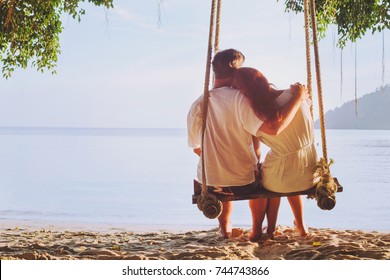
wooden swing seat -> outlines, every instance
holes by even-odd
[[[225,195],[213,193],[221,201],[230,201],[247,200],[259,198],[263,198],[284,197],[298,195],[315,195],[315,186],[307,190],[289,193],[281,193],[273,192],[266,190],[262,188],[258,191],[250,194],[230,195]],[[202,189],[202,185],[196,180],[194,180],[194,193],[192,196],[192,204],[197,204],[197,200],[201,193]],[[337,178],[333,178],[338,187],[337,192],[343,192],[343,188],[338,182]]]

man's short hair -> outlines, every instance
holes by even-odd
[[[215,78],[219,79],[223,79],[228,78],[232,76],[234,72],[234,70],[242,66],[243,62],[244,64],[245,57],[241,52],[234,49],[227,49],[217,53],[214,57],[212,63],[213,69],[215,76]]]

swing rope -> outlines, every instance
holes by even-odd
[[[315,10],[315,0],[310,0],[310,10],[311,22],[314,51],[315,65],[318,96],[319,110],[319,116],[321,131],[322,147],[323,157],[326,162],[328,161],[327,148],[326,138],[324,113],[323,102],[322,86],[321,79],[320,66],[319,53],[318,42],[317,27]],[[305,0],[306,3],[309,0]]]
[[[311,70],[310,72],[311,65],[309,43],[309,19],[307,14],[310,14],[310,18],[314,48],[314,52],[316,76],[319,108],[319,116],[321,132],[322,148],[323,156],[317,164],[316,166],[315,175],[318,180],[315,197],[317,201],[317,205],[324,210],[329,210],[333,209],[336,203],[335,195],[337,191],[337,185],[331,175],[329,167],[333,162],[333,160],[328,161],[326,135],[325,122],[323,102],[322,85],[321,81],[320,64],[318,42],[315,0],[305,0],[304,6],[305,12],[305,23],[307,67],[308,85],[311,91]]]
[[[213,0],[212,1],[210,19],[210,23],[207,54],[205,79],[204,86],[203,102],[202,121],[201,151],[202,182],[202,190],[201,194],[198,199],[197,203],[198,207],[204,214],[208,218],[212,219],[217,217],[221,214],[222,210],[222,204],[215,195],[208,192],[206,176],[205,170],[204,143],[206,128],[207,114],[208,110],[209,96],[210,95],[209,88],[211,69],[212,51],[214,36],[214,25],[216,23],[215,31],[216,35],[215,40],[214,47],[217,51],[219,42],[220,18],[220,14],[221,0]],[[217,13],[217,19],[215,23],[215,17]],[[216,5],[217,1],[218,1],[218,5]]]
[[[304,1],[304,12],[305,30],[306,60],[307,80],[307,87],[309,95],[311,100],[313,100],[312,87],[312,81],[311,64],[311,60],[310,39],[310,30],[309,24],[310,26],[309,13],[309,5],[308,1]],[[311,115],[314,120],[313,106],[313,103],[312,101],[310,108]]]
[[[215,33],[214,50],[215,55],[219,50],[219,46],[220,30],[221,11],[222,0],[217,0],[216,20]],[[209,68],[210,70],[210,67]]]

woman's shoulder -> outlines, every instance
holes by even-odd
[[[276,103],[277,107],[282,107],[286,105],[291,99],[292,98],[292,94],[290,89],[285,89],[275,100],[275,105]]]

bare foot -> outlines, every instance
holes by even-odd
[[[252,227],[252,230],[249,236],[249,240],[252,242],[256,242],[260,241],[263,235],[263,232],[262,231],[254,230]]]
[[[271,228],[266,226],[264,227],[263,228],[263,232],[265,232],[266,233],[268,238],[273,240],[274,238],[274,236],[275,228]]]
[[[296,221],[294,219],[294,224],[295,230],[299,235],[301,237],[306,237],[308,236],[308,232],[304,226],[302,225],[297,225]]]
[[[231,233],[226,231],[222,231],[220,228],[218,231],[218,234],[221,238],[228,239],[230,238]]]
[[[218,234],[221,237],[225,239],[229,239],[231,237],[231,233],[230,228],[228,225],[224,226],[219,225]]]
[[[267,231],[267,235],[269,239],[274,240],[274,232],[271,232]]]

